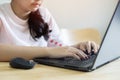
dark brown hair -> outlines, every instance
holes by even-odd
[[[29,18],[28,22],[30,33],[33,39],[36,40],[38,39],[36,38],[41,38],[39,37],[44,36],[45,40],[48,40],[49,36],[48,33],[52,31],[49,30],[48,24],[46,23],[45,22],[42,18],[42,17],[39,10],[34,11],[36,12],[32,12],[29,14]]]

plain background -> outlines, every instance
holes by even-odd
[[[72,29],[76,29],[80,28],[78,29],[89,28],[94,28],[100,31],[101,35],[103,36],[104,33],[108,25],[114,11],[117,3],[119,1],[117,0],[44,0],[43,6],[47,7],[48,9],[51,13],[55,19],[57,23],[61,29],[63,28]],[[0,3],[8,2],[11,0],[0,0]]]

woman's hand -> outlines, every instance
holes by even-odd
[[[83,51],[83,52],[87,52],[89,54],[87,55],[91,55],[92,52],[96,54],[98,51],[99,47],[100,46],[95,43],[96,42],[90,41],[84,41],[86,42],[81,42],[73,46],[74,47]]]
[[[49,48],[47,49],[48,53],[48,57],[52,58],[56,58],[67,57],[73,57],[77,59],[87,59],[88,57],[83,51],[74,47],[67,46],[65,47],[57,47]]]

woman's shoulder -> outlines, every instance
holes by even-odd
[[[2,13],[6,12],[6,11],[8,8],[10,4],[11,3],[2,3],[4,4],[0,4],[0,13]]]
[[[10,3],[2,3],[4,4],[0,4],[0,26],[5,16],[5,13],[7,13],[7,9]]]
[[[0,19],[1,21],[1,17],[3,13],[3,8],[2,10],[3,5],[2,7],[3,4],[0,4]]]
[[[45,7],[43,5],[42,7],[41,5],[39,9],[41,12],[45,12],[49,10]]]
[[[42,6],[39,8],[40,13],[42,17],[45,21],[45,22],[49,22],[49,20],[50,20],[52,16],[48,9],[46,7]]]
[[[46,7],[42,6],[39,8],[39,10],[41,15],[43,16],[47,16],[47,17],[51,15],[49,11]]]
[[[3,8],[7,8],[5,7],[11,4],[8,2],[7,2],[5,3],[0,4],[0,8],[2,9]]]

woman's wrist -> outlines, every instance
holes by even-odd
[[[68,46],[63,46],[65,47],[50,47],[46,48],[46,51],[48,56],[46,57],[53,58],[58,58],[62,56],[63,52],[65,52],[67,50]]]

